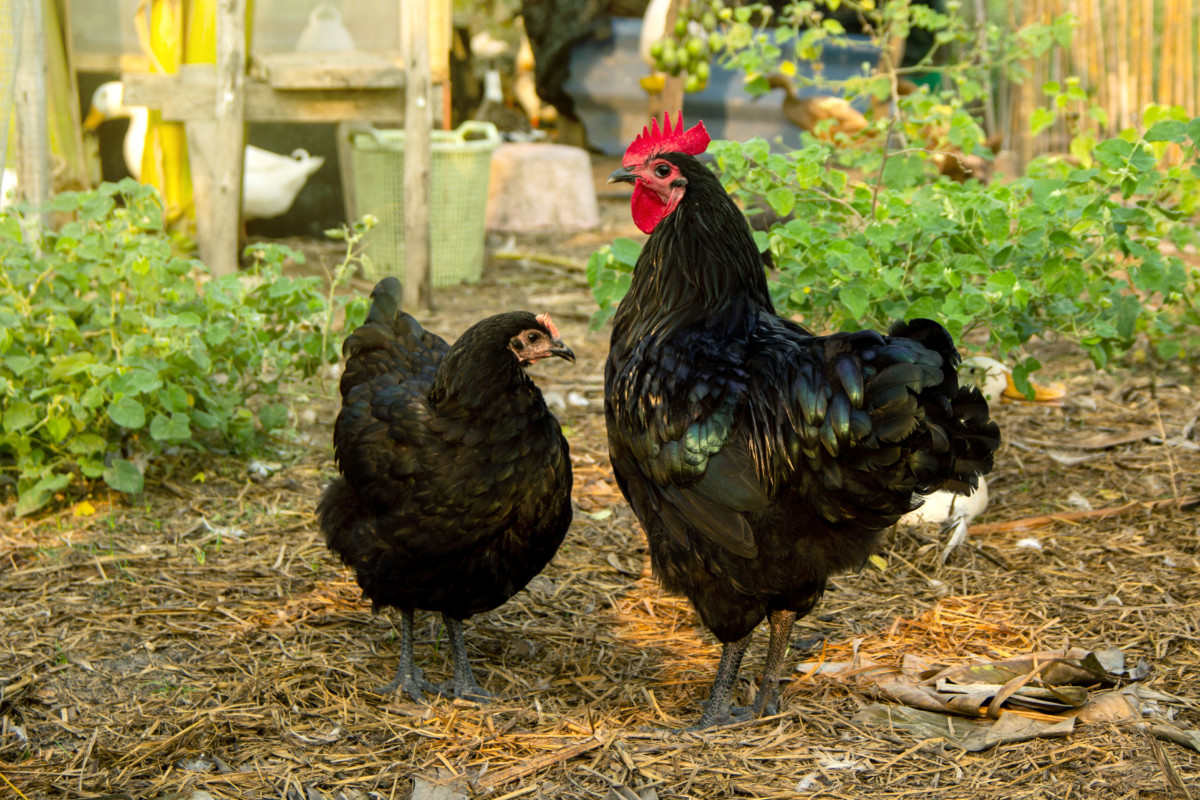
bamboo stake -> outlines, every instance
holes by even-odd
[[[1117,29],[1114,35],[1116,41],[1117,75],[1117,91],[1118,111],[1121,122],[1120,127],[1127,127],[1132,122],[1129,88],[1129,41],[1131,37],[1131,30],[1129,26],[1129,0],[1115,0],[1117,15]]]
[[[1185,91],[1181,101],[1187,112],[1189,117],[1200,115],[1200,87],[1198,83],[1196,50],[1200,45],[1200,36],[1197,32],[1196,26],[1200,19],[1200,7],[1195,0],[1190,0],[1188,4],[1184,47],[1187,68],[1184,74],[1185,86]]]
[[[1157,99],[1161,102],[1170,96],[1172,80],[1171,69],[1171,54],[1173,39],[1170,34],[1171,26],[1176,23],[1175,16],[1174,0],[1165,0],[1163,26],[1164,33],[1160,51]]]
[[[1142,108],[1141,93],[1141,74],[1142,56],[1144,44],[1139,37],[1142,29],[1141,20],[1144,9],[1145,0],[1132,0],[1128,30],[1130,52],[1131,84],[1130,88],[1131,96],[1130,101],[1133,109],[1140,112]]]
[[[1094,10],[1092,0],[1080,0],[1076,9],[1079,21],[1076,49],[1076,72],[1081,78],[1085,90],[1094,92],[1096,71],[1093,67],[1093,61],[1097,51],[1095,42],[1090,33],[1093,26]]]
[[[1176,103],[1193,112],[1195,107],[1189,108],[1195,82],[1194,78],[1195,48],[1193,33],[1196,15],[1196,7],[1195,0],[1183,0],[1183,23],[1180,27],[1180,50],[1182,63],[1179,73],[1180,89]]]
[[[1025,150],[1023,161],[1027,164],[1033,158],[1037,148],[1037,137],[1030,136],[1028,112],[1040,102],[1041,87],[1044,82],[1043,62],[1040,58],[1033,62],[1031,71],[1032,77],[1031,85],[1027,86],[1025,107],[1027,111],[1025,119],[1023,120],[1027,144]],[[1030,16],[1032,22],[1039,23],[1044,22],[1044,16],[1042,12],[1043,0],[1034,0],[1031,4],[1032,12]]]
[[[1092,17],[1092,34],[1095,44],[1095,55],[1094,90],[1097,103],[1101,108],[1109,109],[1109,95],[1106,75],[1104,26],[1100,23],[1104,12],[1103,0],[1096,0],[1096,12]],[[1107,133],[1106,129],[1101,133]]]
[[[1193,0],[1192,9],[1192,47],[1189,51],[1192,55],[1193,62],[1192,67],[1192,87],[1195,91],[1195,96],[1192,101],[1192,108],[1188,108],[1188,116],[1200,116],[1200,59],[1195,58],[1196,48],[1200,47],[1200,4]]]
[[[1172,72],[1173,90],[1169,98],[1163,102],[1167,105],[1186,105],[1184,98],[1192,93],[1189,85],[1190,73],[1187,69],[1190,60],[1186,51],[1186,35],[1191,23],[1191,0],[1176,0],[1177,24],[1167,32],[1172,39],[1175,56]]]
[[[1051,50],[1050,77],[1061,85],[1065,85],[1065,76],[1070,74],[1070,51],[1056,44]],[[1059,114],[1053,129],[1053,141],[1051,145],[1053,150],[1067,150],[1070,139],[1070,124],[1066,114]],[[1064,5],[1069,9],[1077,0],[1057,0],[1051,14],[1051,18],[1057,17],[1062,11]]]
[[[1154,43],[1155,0],[1143,0],[1142,5],[1141,35],[1139,39],[1141,50],[1141,68],[1139,78],[1139,90],[1138,107],[1143,108],[1149,103],[1153,90],[1154,59],[1153,54],[1155,50]]]
[[[1119,131],[1123,125],[1120,114],[1119,54],[1119,40],[1121,35],[1117,25],[1112,23],[1116,20],[1118,0],[1106,0],[1104,8],[1104,20],[1110,23],[1102,25],[1105,35],[1105,62],[1104,69],[1107,94],[1107,109],[1109,113],[1111,132]]]

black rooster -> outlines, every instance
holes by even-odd
[[[317,510],[327,546],[356,571],[357,581],[376,610],[389,605],[402,611],[400,664],[394,680],[381,693],[401,687],[414,699],[421,700],[423,691],[452,691],[457,698],[486,699],[474,678],[462,638],[462,619],[500,606],[539,573],[555,554],[572,520],[572,474],[567,441],[525,368],[548,355],[575,361],[548,316],[514,312],[492,316],[472,326],[451,346],[401,310],[402,287],[395,278],[386,278],[375,287],[368,319],[343,343],[346,365],[340,384],[343,404],[334,429],[335,454],[341,474],[325,490]],[[424,681],[413,659],[413,615],[416,608],[440,612],[448,629],[455,676],[450,687],[436,687]]]
[[[978,390],[959,387],[955,367],[960,360],[950,335],[936,322],[920,319],[894,325],[888,336],[870,330],[816,337],[774,311],[759,253],[745,218],[709,169],[694,158],[710,141],[702,123],[684,132],[681,114],[674,130],[668,117],[635,139],[609,181],[633,182],[632,214],[640,229],[651,234],[636,264],[632,284],[616,313],[605,377],[606,415],[611,461],[619,485],[646,531],[654,572],[667,590],[686,595],[724,648],[711,694],[696,729],[731,721],[731,692],[753,629],[766,617],[770,626],[768,657],[753,713],[776,710],[780,674],[793,622],[816,605],[829,576],[860,568],[888,526],[920,504],[920,494],[945,487],[966,494],[990,468],[1000,435]]]

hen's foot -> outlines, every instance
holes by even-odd
[[[425,680],[419,668],[410,673],[401,668],[390,683],[372,690],[375,694],[388,695],[400,689],[415,702],[425,702],[425,693],[440,694],[440,687]]]

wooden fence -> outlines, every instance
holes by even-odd
[[[993,20],[1011,29],[1035,22],[1047,23],[1063,14],[1072,13],[1079,22],[1070,48],[1053,47],[1043,58],[1030,65],[1031,77],[1022,83],[1000,86],[998,122],[1011,146],[1025,162],[1038,153],[1065,151],[1081,114],[1086,114],[1088,103],[1075,102],[1060,110],[1060,120],[1037,136],[1030,136],[1030,121],[1033,110],[1048,103],[1042,85],[1055,80],[1064,86],[1067,78],[1076,75],[1089,95],[1108,113],[1107,127],[1093,127],[1100,137],[1116,135],[1121,129],[1143,126],[1143,110],[1151,103],[1182,106],[1191,118],[1200,114],[1200,0],[1024,0],[1008,4],[1002,12],[1007,18]]]

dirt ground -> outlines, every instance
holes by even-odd
[[[1198,492],[1197,399],[1186,374],[1150,362],[1100,372],[1067,347],[1042,347],[1037,354],[1070,392],[1063,408],[996,407],[1005,442],[990,480],[991,504],[962,547],[940,564],[943,536],[935,528],[898,529],[888,537],[880,566],[838,578],[815,612],[798,624],[781,714],[701,735],[674,733],[699,715],[719,652],[684,601],[662,595],[648,572],[644,541],[608,470],[602,406],[602,369],[608,331],[587,332],[593,304],[580,266],[590,252],[616,235],[634,235],[623,200],[605,197],[602,230],[576,235],[494,238],[480,284],[439,291],[427,327],[450,338],[486,314],[517,307],[552,313],[579,362],[537,365],[534,376],[568,429],[575,471],[576,521],[550,567],[509,604],[469,622],[466,640],[481,684],[498,698],[485,706],[436,698],[425,704],[373,693],[395,670],[397,627],[391,614],[373,616],[349,573],[324,549],[312,515],[316,496],[334,471],[329,430],[337,409],[330,377],[295,389],[301,442],[280,446],[275,461],[251,465],[197,455],[157,465],[144,495],[132,502],[100,492],[90,498],[95,514],[70,504],[32,520],[3,519],[0,536],[0,798],[278,798],[290,800],[432,797],[543,798],[1000,798],[1200,798],[1200,754],[1152,735],[1149,720],[1079,724],[1070,733],[968,752],[941,738],[853,721],[878,699],[850,673],[825,673],[810,662],[962,664],[1072,646],[1091,650],[1112,645],[1151,669],[1137,686],[1158,693],[1157,714],[1182,729],[1199,728],[1200,538],[1186,498]],[[450,675],[444,639],[434,615],[418,614],[417,660],[435,682]],[[749,702],[766,653],[761,630],[742,669],[738,702]],[[310,270],[336,251],[309,243]],[[1066,517],[1022,525],[1013,522],[1055,513]]]

